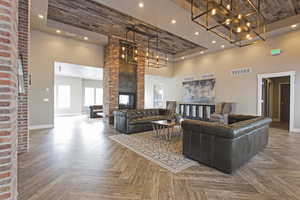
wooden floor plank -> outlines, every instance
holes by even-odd
[[[115,130],[100,119],[88,119],[84,117],[66,117],[55,120],[55,128],[51,130],[39,130],[30,132],[31,147],[30,152],[19,156],[18,183],[20,200],[133,200],[216,200],[220,199],[241,200],[275,200],[279,199],[300,200],[300,134],[289,133],[285,130],[270,128],[270,140],[267,148],[234,174],[228,175],[203,165],[194,166],[177,174],[173,174],[165,169],[107,138],[112,135],[118,134]]]

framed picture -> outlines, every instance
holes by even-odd
[[[215,98],[215,87],[216,79],[208,79],[204,80],[197,80],[193,81],[183,82],[184,93],[183,94],[183,101],[188,102],[192,102],[209,103],[214,102]]]

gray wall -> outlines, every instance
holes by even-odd
[[[54,116],[54,61],[72,63],[82,65],[99,67],[103,67],[103,56],[104,54],[103,47],[85,42],[83,42],[52,34],[44,33],[32,29],[30,41],[30,64],[31,84],[29,92],[29,116],[30,125],[49,125],[53,124]],[[45,97],[49,99],[49,103],[44,101]]]
[[[191,76],[199,76],[202,74],[215,73],[216,77],[216,101],[228,101],[237,103],[237,113],[246,114],[257,114],[257,74],[290,71],[296,71],[295,96],[295,100],[296,104],[295,109],[295,128],[300,128],[300,112],[296,112],[300,110],[300,38],[300,31],[296,31],[280,36],[269,39],[265,42],[242,48],[233,48],[210,54],[200,56],[189,59],[179,61],[175,63],[173,82],[173,87],[170,91],[172,98],[180,101],[182,98],[182,82],[184,77]],[[250,67],[252,68],[252,73],[236,77],[231,76],[231,69]],[[275,48],[279,48],[283,50],[282,56],[271,56],[270,51]]]

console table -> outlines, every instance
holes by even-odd
[[[215,104],[205,103],[179,103],[179,112],[184,118],[191,119],[206,121],[209,121],[211,114],[215,112]]]

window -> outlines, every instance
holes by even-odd
[[[85,88],[84,101],[84,106],[87,107],[93,105],[103,105],[103,88]]]
[[[84,94],[85,96],[84,105],[88,107],[89,106],[94,105],[95,101],[95,92],[94,88],[85,88],[85,94]]]
[[[71,86],[69,85],[58,85],[58,92],[57,96],[58,98],[56,99],[58,106],[58,108],[62,109],[69,108],[70,108],[71,104]]]
[[[96,97],[95,101],[96,105],[103,105],[103,88],[96,88]]]

